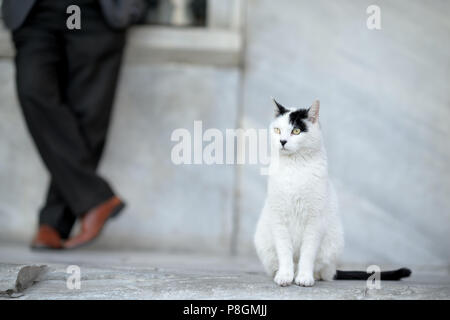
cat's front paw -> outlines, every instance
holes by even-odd
[[[312,275],[302,274],[298,274],[295,279],[295,283],[300,286],[309,287],[313,286],[315,281],[314,282],[314,278]]]
[[[293,271],[277,271],[277,272],[274,278],[275,283],[276,283],[281,286],[286,286],[290,285],[293,281],[294,276]]]

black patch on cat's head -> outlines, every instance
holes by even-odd
[[[274,104],[275,102],[276,107],[275,112],[275,117],[281,116],[287,113],[289,110],[284,107],[280,104],[273,98],[272,97]]]
[[[295,111],[294,111],[289,114],[289,120],[290,124],[294,126],[295,128],[299,128],[302,132],[307,132],[308,130],[305,120],[309,119],[308,118],[308,115],[309,109],[299,109]]]

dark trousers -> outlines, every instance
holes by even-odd
[[[104,20],[97,0],[39,0],[23,25],[12,34],[16,49],[16,76],[18,96],[26,123],[40,155],[50,174],[51,180],[45,204],[40,212],[39,224],[47,224],[57,229],[63,238],[67,238],[76,219],[91,209],[112,197],[114,192],[107,182],[96,173],[105,143],[125,42],[125,31],[116,31],[109,28]],[[68,30],[66,23],[68,16],[65,9],[72,4],[80,5],[81,11],[81,30]]]

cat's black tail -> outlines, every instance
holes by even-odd
[[[335,280],[366,280],[374,273],[368,273],[364,271],[345,271],[337,270],[336,277],[335,275]],[[380,272],[380,280],[399,280],[402,278],[411,276],[411,270],[407,268],[402,268],[400,269]]]

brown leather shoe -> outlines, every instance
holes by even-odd
[[[115,196],[87,212],[81,219],[81,230],[79,234],[72,238],[66,241],[63,245],[64,248],[69,249],[73,249],[87,244],[91,242],[100,235],[101,231],[108,219],[115,216],[123,209],[125,205],[118,197]]]
[[[42,224],[44,225],[40,225],[37,233],[31,244],[31,249],[35,250],[56,249],[62,249],[62,241],[60,236],[58,232],[52,227],[48,225]]]

